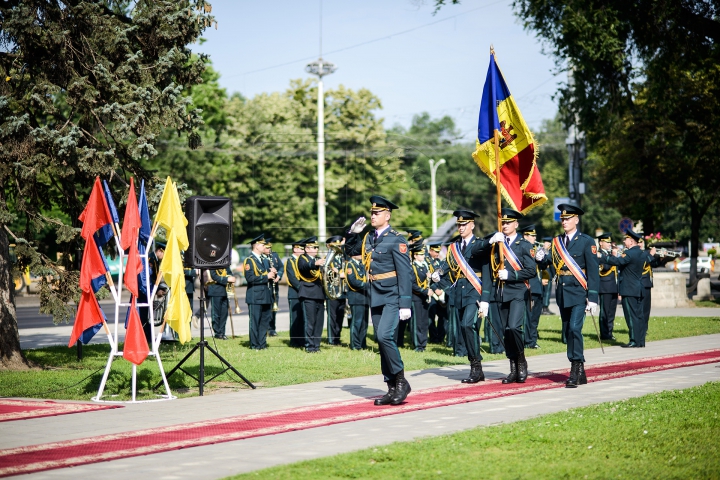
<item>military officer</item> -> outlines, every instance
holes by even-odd
[[[602,340],[615,340],[613,333],[616,312],[618,300],[618,270],[616,266],[600,262],[599,265],[599,274],[600,278],[599,289],[599,305],[600,309],[599,318],[599,322],[600,336]],[[612,248],[612,237],[610,233],[603,232],[596,237],[599,243],[599,251],[600,255],[606,255],[611,254]]]
[[[247,287],[245,300],[248,305],[250,344],[252,350],[261,350],[267,348],[267,342],[266,338],[272,314],[272,289],[277,273],[276,269],[270,265],[269,261],[265,255],[266,249],[266,241],[263,233],[250,241],[252,252],[244,261],[243,266]]]
[[[439,287],[435,282],[431,286],[433,294],[430,304],[429,311],[429,343],[438,344],[442,344],[445,337],[445,325],[447,314],[445,295],[441,289],[438,294]],[[442,246],[442,242],[436,242],[428,245],[427,253],[428,257],[426,260],[431,274],[440,269],[443,262],[439,259]]]
[[[226,269],[214,269],[209,271],[210,279],[207,283],[207,295],[210,299],[212,316],[212,328],[216,339],[226,340],[225,329],[228,316],[228,308],[227,285],[235,282],[235,277],[229,274]]]
[[[535,259],[533,255],[533,246],[517,233],[518,221],[524,215],[510,208],[503,208],[501,212],[502,236],[495,235],[488,241],[493,244],[490,268],[485,267],[485,288],[490,288],[495,294],[502,325],[506,355],[510,363],[510,373],[502,383],[526,382],[528,368],[524,350],[523,322],[530,294],[529,280],[537,275]],[[504,262],[500,262],[501,251]],[[483,305],[484,309],[488,309],[490,305]]]
[[[395,334],[400,320],[408,320],[411,316],[412,294],[412,273],[406,240],[389,223],[394,209],[399,207],[381,196],[376,195],[371,197],[371,224],[374,230],[360,236],[367,220],[361,216],[351,227],[346,238],[349,252],[353,255],[361,254],[370,280],[370,313],[380,352],[382,372],[389,391],[381,398],[375,400],[375,405],[400,405],[410,392],[411,388],[404,374],[404,365],[395,341]]]
[[[554,271],[551,263],[546,265],[539,265],[542,273],[543,297],[543,306],[542,315],[553,315],[549,308],[554,277]],[[552,237],[543,237],[543,249],[546,255],[551,251],[552,241]]]
[[[538,336],[538,328],[540,317],[542,310],[543,299],[542,294],[543,292],[541,268],[536,265],[536,275],[529,280],[530,284],[530,294],[526,316],[525,329],[525,348],[537,349],[541,347],[537,344]],[[519,232],[523,233],[523,238],[532,245],[531,255],[535,256],[537,254],[535,245],[537,236],[535,226],[531,224],[522,228]]]
[[[268,331],[268,335],[272,337],[277,336],[276,327],[276,318],[278,310],[279,296],[279,282],[282,278],[285,271],[284,266],[278,254],[272,250],[271,238],[265,238],[265,256],[270,266],[276,270],[276,275],[270,284],[272,292],[272,297],[273,301],[271,311],[271,318]]]
[[[414,244],[411,250],[413,261],[411,265],[413,270],[412,285],[412,315],[410,323],[413,346],[416,352],[424,352],[427,346],[428,339],[429,319],[429,312],[430,302],[433,292],[430,286],[430,278],[431,274],[425,261],[425,250],[422,241]]]
[[[646,260],[643,269],[642,284],[643,282],[643,322],[646,327],[649,325],[649,319],[651,311],[651,294],[653,286],[653,268],[660,266],[659,258],[655,256],[655,249],[649,250],[654,253],[648,253],[646,246],[644,237],[642,232],[638,233],[641,237],[639,244],[640,249],[646,252]]]
[[[289,346],[299,348],[304,348],[305,344],[305,328],[301,302],[299,298],[300,276],[297,263],[299,258],[304,252],[304,239],[296,241],[292,245],[292,254],[285,263],[285,271],[287,272],[288,288],[288,301],[290,317],[289,333],[290,337]]]
[[[325,294],[322,283],[322,273],[321,269],[326,260],[317,257],[319,248],[317,236],[313,236],[305,240],[304,254],[298,258],[298,269],[300,281],[299,295],[302,305],[305,322],[305,348],[307,353],[316,353],[320,351],[320,341],[322,333],[324,320],[324,308]]]
[[[332,299],[328,298],[326,303],[327,309],[327,324],[328,344],[333,345],[341,345],[341,335],[347,301],[347,295],[343,293],[336,299]],[[343,268],[344,262],[344,255],[335,255],[332,260],[332,269],[337,272],[341,277],[344,276]],[[343,236],[338,235],[329,237],[326,241],[326,246],[342,247],[344,240]]]
[[[581,208],[568,204],[559,204],[558,208],[564,233],[554,239],[551,254],[551,258],[557,276],[556,299],[559,308],[567,342],[567,355],[571,365],[570,375],[566,382],[567,388],[575,388],[579,385],[587,383],[584,367],[584,349],[582,333],[586,311],[593,313],[598,307],[599,271],[596,245],[594,239],[578,230],[579,216],[585,214]]]
[[[351,321],[350,348],[354,350],[366,349],[366,338],[368,326],[368,296],[367,292],[368,280],[365,268],[363,264],[361,255],[355,255],[350,258],[347,264],[345,280],[347,287],[347,299],[351,310],[350,323]]]
[[[627,230],[624,239],[625,250],[617,257],[618,251],[614,249],[611,254],[602,254],[600,259],[602,263],[619,267],[618,278],[619,293],[622,298],[623,309],[629,333],[629,342],[622,347],[644,347],[647,324],[644,320],[643,301],[644,288],[642,282],[642,277],[644,266],[647,260],[647,253],[640,249],[638,244],[642,236],[631,230]]]

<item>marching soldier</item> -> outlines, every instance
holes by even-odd
[[[263,233],[249,242],[253,252],[243,261],[243,266],[247,287],[245,302],[248,304],[250,345],[252,350],[261,350],[267,348],[267,342],[266,338],[272,315],[272,289],[277,273],[276,269],[272,267],[265,256],[266,248],[266,242]]]
[[[553,315],[549,308],[554,277],[555,277],[553,268],[551,263],[549,264],[539,264],[542,274],[543,296],[543,309],[541,315]],[[552,241],[552,237],[543,237],[543,249],[546,255],[551,251]]]
[[[543,295],[542,276],[540,267],[536,265],[536,275],[529,280],[530,284],[530,296],[527,309],[525,337],[525,348],[537,349],[541,347],[537,344],[538,336],[538,326],[542,310],[543,300],[542,293]],[[529,225],[518,231],[523,233],[524,239],[532,245],[531,255],[534,257],[536,253],[535,247],[537,235],[534,225]]]
[[[321,268],[326,261],[317,257],[319,247],[317,237],[313,236],[305,240],[304,254],[298,258],[298,267],[300,283],[299,295],[302,305],[305,322],[305,348],[307,353],[316,353],[320,351],[320,341],[322,333],[324,320],[324,308],[325,294],[322,283],[322,273]]]
[[[431,286],[433,294],[430,304],[429,311],[429,343],[438,344],[442,344],[445,337],[445,324],[447,313],[445,295],[442,290],[438,293],[439,287],[435,282]],[[429,271],[431,274],[441,268],[442,262],[439,257],[442,246],[441,242],[428,244],[428,258],[426,259]]]
[[[429,313],[430,302],[433,292],[430,287],[430,278],[431,274],[425,261],[425,250],[421,241],[413,246],[411,251],[413,258],[412,267],[413,273],[412,282],[412,305],[411,332],[414,348],[416,352],[424,352],[427,346],[428,336]]]
[[[370,281],[370,312],[380,352],[382,373],[389,391],[381,398],[375,400],[375,405],[400,405],[410,392],[411,388],[404,374],[404,365],[395,341],[395,334],[400,320],[408,320],[411,315],[412,292],[411,279],[412,273],[406,240],[390,226],[391,212],[399,207],[386,199],[377,195],[371,197],[371,225],[375,229],[361,236],[366,220],[362,216],[351,226],[347,239],[348,252],[353,255],[361,255]]]
[[[579,216],[585,214],[581,208],[567,204],[559,204],[558,208],[564,233],[553,240],[551,258],[557,276],[556,299],[560,311],[563,328],[567,341],[567,355],[571,365],[570,375],[566,382],[568,389],[587,383],[584,367],[584,349],[582,333],[586,312],[594,312],[597,308],[599,284],[599,271],[596,245],[594,239],[578,231]]]
[[[290,318],[290,326],[289,331],[290,339],[289,344],[291,347],[304,348],[305,344],[305,326],[301,303],[299,298],[300,276],[297,263],[299,258],[304,252],[304,240],[300,240],[292,244],[292,254],[285,263],[285,271],[287,272],[288,286],[288,299]]]
[[[356,255],[351,257],[347,264],[345,280],[348,288],[347,293],[347,297],[351,312],[350,320],[351,324],[350,345],[351,350],[359,350],[367,348],[366,338],[368,326],[368,297],[367,292],[368,280],[365,268],[363,264],[361,255]]]
[[[616,340],[613,334],[614,326],[614,322],[618,300],[618,274],[617,267],[600,261],[599,268],[599,274],[600,278],[599,289],[599,304],[600,308],[599,321],[600,336],[602,340]],[[611,254],[612,248],[612,237],[610,233],[603,233],[597,236],[601,255],[607,255]]]
[[[537,274],[532,245],[517,234],[518,221],[523,215],[513,209],[502,208],[502,236],[495,235],[488,241],[494,245],[490,267],[484,270],[487,279],[486,288],[491,288],[495,293],[503,330],[506,355],[510,362],[510,374],[501,382],[506,383],[525,383],[527,376],[527,363],[524,352],[523,322],[530,293],[528,281]],[[502,250],[504,262],[500,264],[500,254]],[[489,305],[483,308],[488,309]]]
[[[341,335],[347,300],[347,295],[344,293],[336,299],[327,298],[327,314],[328,312],[327,324],[328,344],[337,346],[341,345]],[[344,276],[343,268],[344,260],[343,255],[336,255],[332,260],[332,269],[337,272],[340,276]],[[327,247],[334,246],[342,246],[344,239],[341,235],[337,235],[331,237],[326,240]]]
[[[271,268],[276,269],[276,275],[270,285],[272,293],[272,299],[271,318],[268,331],[268,335],[272,337],[277,336],[276,327],[276,318],[278,310],[279,298],[279,282],[282,278],[285,270],[282,262],[278,254],[272,250],[271,238],[267,238],[265,241],[265,256]]]
[[[446,346],[453,349],[453,355],[457,357],[467,357],[467,351],[461,331],[460,321],[455,303],[455,285],[458,278],[458,271],[454,271],[449,264],[449,259],[446,255],[446,259],[441,262],[439,267],[431,278],[434,286],[436,295],[440,296],[444,293],[446,301],[446,320],[445,324],[446,340]],[[449,240],[451,241],[443,245],[449,246],[458,242],[460,238],[459,233]]]

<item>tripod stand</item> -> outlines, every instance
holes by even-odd
[[[166,378],[169,379],[177,369],[199,382],[199,395],[203,397],[204,385],[226,372],[230,370],[240,377],[245,383],[253,389],[257,388],[248,380],[213,348],[209,346],[204,336],[205,320],[204,278],[205,270],[203,269],[200,276],[201,280],[200,297],[200,315],[201,319],[200,336],[200,340],[172,370],[168,374]],[[208,349],[225,367],[221,372],[209,379],[205,381],[204,362],[205,355],[203,350]],[[199,349],[200,351],[200,360],[199,373],[198,378],[181,366]],[[159,383],[155,388],[157,388],[163,383]]]

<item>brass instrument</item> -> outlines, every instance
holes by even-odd
[[[235,313],[240,315],[240,309],[239,304],[237,298],[235,294],[234,283],[228,282],[226,285],[226,291],[228,299],[233,298],[235,305]],[[228,314],[230,319],[231,327],[231,334],[233,339],[235,338],[234,325],[232,313],[228,308]]]
[[[322,276],[323,288],[328,298],[332,300],[337,300],[345,293],[346,287],[344,279],[345,264],[342,246],[336,245],[328,245],[329,250],[322,268]],[[340,269],[333,268],[333,261],[337,256],[342,260]]]
[[[665,248],[660,248],[662,249],[656,249],[656,255],[663,257],[676,258],[682,255],[679,251],[669,250]]]

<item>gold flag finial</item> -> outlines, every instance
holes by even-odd
[[[490,50],[490,54],[493,55],[495,54],[494,47],[491,43]]]

